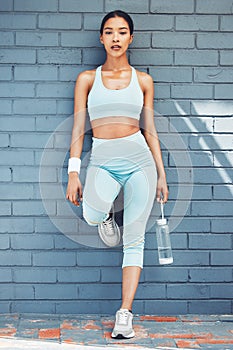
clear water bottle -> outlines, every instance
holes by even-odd
[[[155,220],[157,224],[156,229],[156,233],[158,250],[159,262],[161,264],[169,264],[173,263],[173,259],[171,245],[170,239],[169,228],[166,217],[165,219],[164,217],[163,204],[161,201],[161,205],[162,219]]]

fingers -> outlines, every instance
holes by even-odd
[[[163,204],[167,202],[168,200],[169,190],[168,192],[167,188],[165,189],[161,188],[157,188],[156,193],[156,199],[158,203],[162,202]]]

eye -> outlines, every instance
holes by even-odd
[[[112,33],[110,32],[112,31],[106,31],[105,34],[107,34],[107,35]]]
[[[127,34],[127,32],[120,32],[121,35],[123,35]]]

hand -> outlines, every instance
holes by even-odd
[[[81,201],[82,201],[82,185],[79,178],[78,173],[74,172],[69,173],[69,177],[66,195],[66,199],[70,200],[70,202],[77,206],[79,206]]]
[[[157,184],[156,194],[156,198],[157,202],[159,202],[166,203],[168,199],[168,195],[169,193],[167,185],[166,178],[165,176],[160,176],[162,177],[158,177]]]

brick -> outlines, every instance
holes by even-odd
[[[204,216],[228,216],[232,215],[232,208],[230,207],[228,202],[224,201],[209,201],[208,203],[203,201],[204,202],[198,201],[192,201],[192,207],[191,212],[193,216],[200,216],[204,214]]]
[[[0,249],[2,250],[9,249],[10,247],[9,236],[5,234],[1,235],[0,236]]]
[[[59,80],[62,81],[71,81],[75,82],[77,78],[78,75],[82,72],[86,70],[89,70],[95,68],[91,66],[79,66],[75,67],[61,66],[59,70]]]
[[[19,285],[9,284],[5,284],[1,286],[0,295],[0,299],[8,299],[12,300],[23,299],[33,299],[34,297],[34,293],[33,286],[27,285]]]
[[[58,273],[58,282],[68,282],[79,283],[83,282],[86,283],[95,282],[99,282],[100,280],[100,270],[96,268],[97,269],[89,269],[85,268],[73,269],[70,268],[66,269],[59,269],[57,273]]]
[[[224,118],[220,117],[222,118],[215,118],[214,123],[214,132],[221,133],[228,133],[232,130],[233,126],[233,118]]]
[[[184,50],[180,49],[182,50],[176,50],[175,53],[175,65],[199,66],[216,66],[218,63],[218,53],[214,50],[208,50],[203,51],[193,50]]]
[[[176,22],[175,26],[176,30],[187,31],[218,31],[218,16],[214,15],[210,16],[202,15],[177,15],[176,18]]]
[[[208,234],[190,234],[189,237],[189,248],[194,249],[228,249],[231,245],[231,239],[230,235],[224,234],[220,235]]]
[[[79,299],[94,299],[92,298],[101,299],[108,299],[108,300],[112,299],[116,299],[120,297],[121,289],[121,285],[119,284],[105,284],[99,285],[101,284],[95,284],[93,289],[93,283],[92,285],[88,284],[81,284],[83,285],[79,285],[78,290],[79,288],[79,294],[78,292]]]
[[[79,249],[79,245],[74,241],[69,237],[71,236],[65,236],[64,234],[58,235],[57,233],[54,237],[54,243],[55,249],[67,249],[71,250],[72,249],[76,250]],[[67,206],[67,203],[65,203],[64,207]],[[57,215],[61,215],[61,213],[57,213]]]
[[[60,0],[59,7],[59,11],[62,12],[103,12],[103,0],[94,0],[90,2],[84,2],[80,0]]]
[[[196,12],[199,13],[212,13],[217,14],[217,13],[221,14],[223,13],[227,13],[231,14],[232,12],[232,4],[231,0],[224,0],[220,2],[217,0],[207,0],[203,2],[202,0],[197,0],[196,7]]]
[[[57,165],[58,166],[63,166],[63,162],[65,157],[65,155],[64,151],[58,151],[60,150],[55,151],[54,149],[47,149],[46,148],[46,153],[42,153],[45,152],[45,150],[41,151],[35,151],[35,164],[40,166],[43,167],[51,166],[53,167]],[[42,173],[41,176],[42,178],[44,173]],[[44,170],[46,169],[42,168],[43,171],[46,171]],[[43,160],[42,159],[42,154],[43,154]],[[66,153],[68,151],[67,149]]]
[[[11,114],[11,104],[12,104],[10,100],[6,101],[8,100],[1,100],[1,113],[4,114],[9,114],[7,115]]]
[[[233,52],[231,51],[225,51],[221,50],[220,53],[220,65],[224,65],[229,66],[227,65],[231,66],[232,64],[233,56]]]
[[[10,117],[10,116],[6,118],[4,117],[0,119],[0,125],[1,131],[11,131],[9,132],[18,131],[34,131],[35,127],[35,118],[26,117],[26,118],[21,116],[15,117]]]
[[[4,168],[5,167],[1,167],[0,170],[0,181],[2,182],[6,182],[11,181],[11,169],[6,167]]]
[[[180,116],[178,117],[174,117],[170,118],[170,126],[169,130],[172,132],[176,131],[183,134],[184,133],[196,133],[198,132],[199,134],[208,132],[212,133],[214,130],[214,125],[213,127],[214,122],[212,117],[200,117],[197,121],[197,118],[188,116],[188,117],[184,116]]]
[[[232,49],[233,47],[233,45],[231,40],[232,36],[232,34],[228,33],[215,33],[214,35],[209,33],[199,33],[201,34],[197,34],[197,48],[204,49],[202,48],[206,48],[215,49],[213,48],[220,49]]]
[[[233,191],[233,186],[231,185],[215,185],[217,186],[213,186],[213,198],[216,199],[222,199],[227,200],[227,199],[231,200],[232,199]]]
[[[225,151],[217,152],[216,150],[214,153],[213,151],[214,159],[214,166],[217,167],[232,167],[232,160],[233,152]]]
[[[162,84],[156,83],[154,89],[154,93],[156,97],[156,98],[161,99],[170,98],[170,87],[166,84]]]
[[[124,2],[121,0],[106,0],[105,9],[106,12],[109,12],[119,8],[124,11],[131,13],[148,13],[149,9],[149,6],[147,1],[143,2],[139,0],[130,0],[126,2]]]
[[[0,60],[1,63],[11,63],[15,64],[20,63],[29,63],[34,64],[36,61],[36,51],[31,49],[20,49],[17,48],[13,49],[1,49],[1,53]]]
[[[13,33],[9,32],[1,32],[0,41],[0,46],[7,46],[14,45],[14,37]]]
[[[12,76],[12,72],[11,67],[0,67],[0,80],[6,81],[11,80]]]
[[[27,234],[23,233],[25,234],[12,235],[11,238],[11,247],[14,249],[26,249],[31,250],[38,249],[42,249],[44,250],[53,248],[53,237],[48,235],[42,235],[38,234],[34,235],[30,234]]]
[[[24,184],[16,184],[12,183],[10,184],[6,183],[4,184],[0,184],[1,199],[31,199],[33,195],[33,189],[32,185]]]
[[[7,265],[11,266],[18,265],[31,265],[31,254],[30,252],[22,251],[1,251],[0,260],[0,264],[3,266]]]
[[[72,114],[73,116],[73,101],[59,100],[57,102],[57,114],[66,114],[70,115]]]
[[[64,117],[56,117],[38,116],[36,119],[36,130],[39,131],[43,132],[44,131],[52,131],[52,132],[61,124],[65,121]],[[71,129],[72,128],[68,129],[71,130]]]
[[[30,182],[35,183],[33,182],[38,183],[39,181],[39,167],[21,166],[14,166],[12,167],[13,171],[13,181],[16,182],[24,182],[28,183]],[[54,168],[46,168],[46,182],[56,182],[57,178],[56,169]],[[41,183],[43,179],[40,179]]]
[[[182,111],[182,114],[185,115],[189,115],[190,113],[190,105],[188,101],[176,101],[170,100],[162,101],[164,100],[160,100],[155,103],[155,109],[156,113],[160,114],[164,116],[176,115],[180,114],[180,111]]]
[[[203,301],[199,300],[197,301],[193,300],[189,302],[188,311],[189,313],[198,314],[220,314],[229,313],[230,307],[230,302],[228,301],[224,301],[218,300],[217,302],[213,300],[207,300]]]
[[[74,84],[72,83],[64,83],[58,82],[60,83],[38,83],[36,87],[36,96],[39,97],[48,97],[67,98],[72,97],[74,92]]]
[[[201,136],[192,135],[189,140],[189,143],[190,149],[216,150],[231,149],[232,149],[232,136],[230,135],[223,135],[216,134],[212,135],[204,135],[200,137]]]
[[[217,282],[229,282],[232,280],[232,276],[231,271],[230,269],[213,267],[207,268],[200,267],[198,268],[191,268],[189,272],[189,278],[190,282]]]
[[[34,312],[35,313],[42,313],[51,314],[49,313],[55,314],[55,303],[53,303],[50,301],[42,301],[36,300],[34,301],[27,301],[27,303],[18,301],[14,302],[13,300],[11,307],[12,307],[12,312],[26,313],[30,313]]]
[[[177,13],[193,13],[194,9],[194,4],[193,0],[174,0],[167,0],[165,4],[164,1],[160,0],[152,0],[151,3],[151,9],[150,9],[152,13],[172,13],[170,14]]]
[[[33,219],[31,218],[16,218],[13,217],[9,218],[1,218],[1,227],[0,232],[3,233],[16,233],[25,232],[23,233],[29,232],[27,233],[33,232]]]
[[[232,227],[233,221],[232,219],[226,217],[224,220],[224,225],[223,225],[221,220],[213,218],[211,221],[211,231],[213,232],[222,233],[220,232],[227,233],[233,233]]]
[[[162,266],[160,267],[145,267],[144,269],[145,281],[150,282],[160,282],[158,283],[167,282],[187,282],[188,280],[188,269],[186,268],[180,267],[182,268],[173,267],[172,269],[169,267]]]
[[[49,134],[41,134],[37,133],[36,135],[28,134],[24,133],[24,137],[22,140],[22,135],[20,134],[15,134],[11,135],[11,147],[15,147],[34,148],[44,148],[48,141]],[[52,147],[52,142],[50,142],[49,145],[47,145],[48,148]]]
[[[194,183],[207,184],[205,183],[214,184],[218,184],[227,183],[231,184],[232,183],[232,179],[233,173],[230,168],[227,172],[223,169],[218,169],[218,171],[215,170],[217,169],[211,168],[207,168],[205,169],[195,169],[194,176]]]
[[[53,285],[45,284],[41,285],[37,284],[39,285],[35,285],[35,298],[39,300],[40,299],[48,299],[46,300],[55,299],[77,299],[77,288],[75,285],[67,284],[61,284],[63,285],[55,284],[51,284]]]
[[[33,151],[11,150],[9,151],[1,151],[0,164],[3,165],[13,165],[11,164],[18,165],[32,165],[34,162]]]
[[[201,152],[195,151],[189,151],[188,155],[189,155],[190,158],[186,157],[184,157],[185,153],[184,152],[186,151],[173,151],[171,156],[169,158],[169,165],[172,166],[187,166],[200,167],[213,166],[213,157],[212,152],[200,151]]]
[[[70,301],[64,302],[60,301],[55,303],[56,308],[56,312],[60,314],[61,313],[77,314],[77,313],[81,314],[85,313],[87,309],[93,314],[98,314],[102,313],[103,303],[104,301],[99,302],[95,300],[96,301],[85,301],[85,304],[82,299],[82,301],[81,302],[77,301]],[[117,307],[118,303],[117,305],[114,305],[114,301],[111,301],[110,308],[113,304],[116,308]],[[106,313],[110,312],[111,311],[106,311]],[[107,310],[110,310],[109,306]]]
[[[199,84],[189,85],[191,84],[185,85],[187,84],[183,85],[178,84],[180,85],[171,85],[171,97],[174,98],[180,98],[187,99],[185,98],[192,99],[203,99],[212,98],[213,94],[213,85]]]
[[[194,48],[195,44],[194,43],[194,34],[186,33],[188,34],[180,33],[173,33],[175,32],[169,33],[162,33],[158,32],[152,34],[152,47],[159,48]]]
[[[29,114],[56,114],[56,101],[52,100],[45,100],[47,99],[40,100],[37,98],[33,99],[31,99],[15,100],[13,106],[13,110],[15,114],[24,114],[22,115]]]
[[[60,48],[62,49],[41,49],[38,53],[38,63],[47,64],[80,64],[81,62],[81,50],[79,49],[64,49]]]
[[[179,300],[180,301],[172,300],[165,300],[167,301],[161,300],[146,300],[145,303],[145,313],[148,314],[157,314],[159,309],[160,316],[161,315],[168,315],[186,314],[187,312],[187,308],[188,302]]]
[[[233,76],[233,69],[229,68],[207,68],[209,67],[204,68],[198,67],[200,68],[194,68],[194,80],[197,82],[205,82],[209,83],[224,82],[232,82]]]
[[[0,17],[1,19],[0,24],[0,28],[5,29],[35,29],[36,27],[36,15],[34,14],[28,15],[22,14],[18,14],[14,13],[14,15],[10,14],[1,14]]]
[[[233,88],[231,84],[216,84],[215,86],[215,90],[214,95],[215,99],[228,99],[232,100]]]
[[[173,256],[174,260],[173,264],[174,268],[176,266],[205,266],[209,265],[209,253],[206,251],[189,251],[191,250],[184,251],[180,250],[176,250],[174,251],[173,252]],[[151,266],[155,266],[155,264],[158,260],[157,257],[154,252],[150,251],[145,251],[145,256],[144,263],[145,267]]]
[[[57,227],[53,224],[49,218],[45,217],[42,217],[38,218],[33,219],[35,220],[34,231],[37,233],[57,233],[58,231]]]
[[[33,262],[33,266],[75,266],[76,264],[76,253],[74,252],[65,252],[52,251],[48,252],[33,252],[32,254]]]
[[[33,11],[42,12],[56,12],[57,10],[57,1],[55,0],[51,0],[48,2],[45,0],[41,0],[39,3],[35,0],[27,1],[29,0],[15,0],[14,3],[14,10],[17,11],[30,11],[35,12]]]
[[[198,284],[185,284],[187,285],[181,284],[168,284],[167,287],[167,298],[172,299],[208,299],[210,295],[210,290],[209,286]]]
[[[233,251],[232,250],[228,251],[227,250],[224,250],[220,251],[212,251],[211,254],[211,265],[213,266],[217,265],[222,266],[227,266],[232,265],[233,253]]]
[[[12,282],[12,276],[11,269],[9,268],[1,268],[0,271],[0,280],[1,284],[3,282]],[[0,309],[2,313],[1,307],[0,305]]]
[[[206,115],[215,116],[221,115],[226,116],[231,115],[233,112],[233,107],[231,102],[229,101],[214,101],[208,100],[204,101],[191,101],[191,114],[196,115],[203,115],[208,116]]]
[[[1,12],[2,11],[9,11],[13,10],[13,0],[9,0],[6,2],[5,0],[1,0],[0,3]]]
[[[18,83],[11,83],[7,82],[9,83],[0,83],[0,92],[2,97],[33,97],[34,95],[34,84],[30,83],[22,83],[24,84]]]
[[[109,252],[105,250],[106,251],[100,252],[93,252],[95,251],[90,252],[86,251],[87,252],[79,252],[78,257],[78,266],[118,266],[121,264],[122,260],[122,254],[119,252]]]
[[[52,81],[57,80],[57,69],[58,68],[44,65],[42,66],[16,66],[14,72],[14,78],[17,82],[17,80],[28,81],[41,81],[39,80],[45,81],[47,80]]]
[[[179,67],[160,67],[159,69],[151,67],[149,69],[150,74],[153,78],[156,83],[159,82],[167,82],[171,83],[174,82],[192,82],[192,69],[188,67],[187,68]]]
[[[212,199],[212,188],[209,184],[209,186],[205,185],[194,185],[192,189],[192,199]],[[177,197],[178,191],[179,189],[179,199],[190,199],[190,190],[189,185],[185,186],[186,185],[182,185],[182,192],[179,188],[179,186],[170,185],[169,188],[169,198],[170,200],[174,199],[174,201]],[[187,186],[187,191],[186,189]]]
[[[18,268],[18,267],[13,269],[13,281],[16,283],[44,283],[48,282],[51,283],[55,283],[56,281],[56,270],[51,268],[49,269],[34,268],[30,267],[30,268],[25,267]]]
[[[34,216],[47,215],[47,214],[51,215],[55,215],[56,211],[56,203],[51,201],[49,205],[49,212],[47,213],[41,201],[36,201],[32,200],[34,201],[15,201],[13,204],[13,215],[18,216]]]
[[[122,281],[122,273],[121,269],[118,268],[120,267],[103,267],[101,270],[101,283],[121,283]],[[141,282],[144,280],[143,275],[142,273],[140,276],[140,280]]]
[[[219,285],[215,284],[210,286],[210,294],[211,298],[231,299],[232,299],[233,289],[232,283],[228,283],[230,284],[223,284]]]
[[[220,30],[223,31],[233,31],[233,24],[231,18],[232,20],[231,16],[221,16],[220,19]]]
[[[78,30],[81,29],[81,18],[82,20],[81,14],[75,14],[69,13],[68,21],[67,18],[67,14],[57,13],[55,14],[39,14],[39,22],[38,27],[44,29],[72,29]]]
[[[142,64],[142,62],[141,57],[144,56],[143,65],[153,65],[151,66],[158,65],[167,65],[172,64],[172,52],[169,50],[158,50],[156,49],[150,50],[150,54],[148,54],[148,50],[140,50],[134,49],[130,54],[130,61],[132,65],[138,65]]]
[[[9,147],[9,136],[10,135],[6,134],[1,133],[0,147]]]
[[[56,33],[44,32],[40,31],[39,33],[33,32],[17,32],[16,35],[16,45],[21,46],[58,46],[58,34]]]
[[[11,202],[9,201],[0,201],[0,216],[6,216],[11,215]],[[1,245],[0,245],[1,248],[3,246]]]
[[[99,31],[102,19],[103,19],[103,14],[94,13],[96,14],[89,13],[85,13],[83,14],[84,18],[84,22],[83,25],[84,29],[91,30],[97,30]]]

